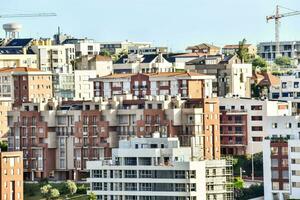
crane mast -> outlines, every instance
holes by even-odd
[[[275,56],[277,58],[281,56],[280,51],[280,19],[284,17],[287,17],[296,15],[300,15],[300,11],[294,11],[286,13],[281,14],[280,11],[280,7],[283,8],[284,8],[284,7],[277,5],[275,15],[271,15],[266,17],[267,21],[267,22],[273,19],[274,19],[275,23],[275,41],[276,45]],[[292,9],[287,9],[289,10],[291,10]],[[288,8],[285,8],[286,9]]]

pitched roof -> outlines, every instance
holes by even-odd
[[[253,75],[253,78],[258,85],[263,86],[269,86],[267,87],[271,86],[278,85],[280,84],[280,78],[276,76],[275,76],[271,73],[270,72],[260,73],[255,72]]]
[[[209,44],[205,43],[201,43],[203,44],[200,44],[192,46],[187,47],[186,50],[190,50],[203,49],[209,48],[216,49],[221,49],[219,47]]]
[[[42,72],[42,71],[36,68],[22,67],[16,67],[14,68],[10,67],[6,67],[4,68],[0,68],[0,73],[4,73],[15,72]]]
[[[159,54],[151,54],[147,55],[143,55],[143,59],[142,63],[149,63],[153,61],[158,55]]]

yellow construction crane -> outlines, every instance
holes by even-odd
[[[296,15],[300,15],[300,11],[293,10],[288,8],[286,8],[282,6],[277,5],[275,15],[271,15],[266,17],[267,21],[267,22],[274,19],[275,21],[275,33],[276,51],[276,55],[275,53],[276,58],[280,56],[281,56],[280,51],[280,29],[280,19],[284,17],[287,17]],[[281,15],[280,10],[280,8],[286,9],[290,11],[292,12],[282,13]]]

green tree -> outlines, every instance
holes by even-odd
[[[248,49],[246,47],[246,42],[247,42],[245,38],[241,41],[239,41],[239,48],[237,52],[237,55],[240,60],[244,63],[244,62],[248,62],[249,61],[249,57],[250,57],[248,53]]]
[[[238,177],[236,179],[235,177],[234,184],[234,188],[239,189],[245,188],[244,187],[244,182],[242,178]]]
[[[283,56],[284,57],[279,57],[275,59],[274,63],[277,65],[282,66],[290,66],[291,64],[291,59],[289,57]]]
[[[40,191],[43,197],[47,198],[45,199],[50,199],[50,194],[52,187],[50,184],[46,184],[48,185],[45,185],[40,188]]]
[[[50,191],[50,199],[57,199],[60,195],[59,190],[55,188],[52,188]]]
[[[258,57],[252,60],[253,71],[254,70],[259,70],[263,72],[266,72],[267,70],[267,64],[266,60],[262,59],[264,58]]]
[[[8,145],[6,141],[0,141],[0,147],[1,151],[4,151],[2,152],[7,151],[8,147]]]
[[[65,183],[66,189],[67,187],[68,194],[72,195],[76,193],[77,189],[76,183],[73,181],[69,180]]]
[[[100,55],[105,56],[106,56],[110,57],[111,55],[109,51],[105,50],[104,49],[101,53],[100,51]]]
[[[92,192],[88,194],[88,200],[97,200],[97,196]]]

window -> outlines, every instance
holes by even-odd
[[[272,159],[271,162],[271,167],[278,167],[278,159]]]
[[[282,163],[281,166],[284,167],[288,167],[288,159],[282,159]]]
[[[292,159],[291,162],[293,164],[300,164],[300,159]]]
[[[278,155],[278,147],[271,147],[271,155]]]
[[[95,178],[102,178],[102,171],[100,170],[93,170],[92,173],[92,177]]]
[[[262,116],[251,116],[251,120],[254,121],[262,121]]]
[[[255,106],[251,106],[251,110],[262,110],[262,105],[253,105]]]
[[[292,128],[292,123],[286,123],[286,128]]]
[[[278,179],[279,177],[279,175],[278,170],[272,170],[272,179]]]
[[[92,185],[92,190],[102,190],[102,183],[100,182],[93,182]]]
[[[299,82],[294,82],[294,88],[299,88]]]
[[[299,188],[300,188],[300,182],[292,182],[292,187]]]
[[[252,126],[251,129],[253,131],[263,131],[263,127],[261,126]]]
[[[282,87],[283,89],[287,87],[287,83],[286,82],[282,82]]]
[[[284,170],[283,172],[282,170],[282,178],[285,179],[289,179],[289,175],[288,170]]]
[[[282,147],[282,155],[288,155],[288,147]]]
[[[279,190],[279,182],[272,182],[272,189],[275,190]]]
[[[300,147],[291,147],[291,152],[300,152]]]
[[[277,123],[272,123],[272,128],[277,128]]]

